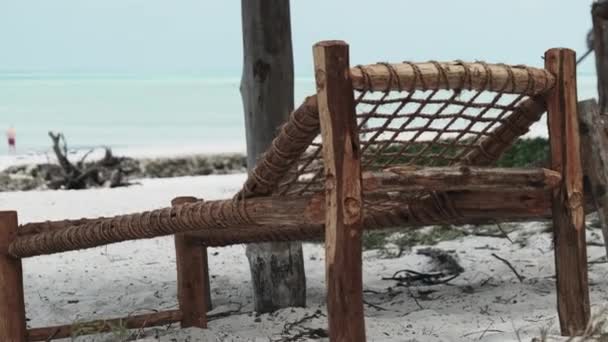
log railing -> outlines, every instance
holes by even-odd
[[[430,62],[426,63],[418,63],[414,66],[410,63],[400,63],[388,65],[384,63],[363,66],[352,68],[350,73],[352,80],[353,88],[381,91],[388,89],[397,90],[408,89],[464,89],[469,88],[492,91],[534,95],[543,94],[555,84],[555,79],[552,74],[543,69],[520,66],[512,66],[501,64],[489,64],[481,62],[470,63],[460,62],[447,62],[439,63]],[[534,83],[534,87],[529,88],[530,79]],[[494,82],[486,82],[491,77]],[[443,74],[446,77],[438,77]]]
[[[73,225],[68,221],[46,222],[40,224],[46,228],[42,229],[33,224],[28,225],[28,230],[39,232],[17,236],[9,246],[9,252],[16,257],[28,257],[94,247],[127,240],[140,239],[186,232],[195,232],[202,239],[209,235],[210,243],[203,241],[207,245],[253,242],[256,235],[262,240],[268,241],[298,239],[302,236],[316,236],[316,232],[307,232],[305,228],[324,224],[325,210],[323,194],[311,196],[291,197],[265,197],[253,198],[242,201],[227,200],[189,203],[138,214],[122,215],[103,219],[77,220],[80,225]],[[533,201],[531,207],[521,205],[521,197],[538,198],[536,192],[550,189],[559,183],[559,174],[549,170],[539,169],[488,169],[461,167],[413,170],[397,168],[383,172],[369,173],[364,176],[363,187],[368,194],[365,199],[368,204],[380,201],[391,203],[396,212],[407,210],[412,211],[412,215],[402,217],[394,224],[413,225],[429,224],[435,221],[421,221],[416,219],[416,208],[433,211],[431,204],[423,201],[413,206],[387,195],[397,189],[401,191],[418,190],[427,187],[432,190],[441,188],[451,191],[449,197],[461,220],[481,218],[488,215],[471,207],[466,207],[467,203],[475,203],[483,207],[490,202],[494,207],[486,209],[492,211],[497,219],[522,218],[545,212],[549,205],[542,201]],[[377,213],[367,206],[364,209],[364,220],[368,229],[383,228],[372,223],[376,217],[390,213],[383,212]],[[497,202],[487,199],[495,193],[503,193],[504,200]],[[513,180],[522,181],[520,186],[514,185]],[[437,222],[446,218],[437,217]],[[240,233],[245,237],[241,241]],[[428,204],[429,208],[420,207]]]

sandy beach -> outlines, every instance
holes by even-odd
[[[596,97],[602,114],[608,102],[608,0],[556,1],[404,1],[400,2],[135,0],[59,1],[0,1],[0,211],[17,211],[19,224],[68,219],[109,217],[170,207],[175,197],[192,196],[205,200],[236,199],[220,203],[198,203],[130,217],[62,228],[59,232],[14,238],[12,218],[3,221],[0,309],[0,341],[35,337],[23,331],[20,266],[13,257],[41,247],[89,246],[140,236],[156,236],[185,230],[260,225],[253,233],[288,240],[328,224],[328,259],[323,241],[302,242],[306,285],[306,305],[258,315],[260,288],[272,288],[277,296],[294,298],[288,291],[301,293],[299,255],[289,248],[265,258],[249,249],[254,269],[299,276],[293,283],[264,278],[252,283],[246,244],[207,249],[212,303],[207,329],[181,328],[179,322],[151,327],[150,313],[171,310],[173,320],[204,322],[200,308],[193,315],[186,302],[201,303],[183,289],[201,282],[201,276],[184,282],[184,271],[203,258],[188,252],[189,237],[179,240],[181,309],[178,302],[175,237],[171,235],[22,259],[27,329],[70,326],[45,338],[65,342],[329,342],[328,315],[331,319],[332,342],[523,341],[530,342],[608,340],[608,256],[597,212],[584,218],[590,191],[601,208],[601,173],[603,141],[592,136],[598,123],[577,125],[577,102]],[[549,201],[558,239],[561,314],[558,318],[553,220],[456,226],[445,222],[493,222],[499,218],[519,219],[548,214]],[[360,220],[371,226],[441,223],[433,226],[367,231],[362,233],[362,271],[358,260]],[[131,330],[119,325],[128,316],[145,316],[146,322]],[[588,337],[561,337],[560,316],[564,333],[578,334],[592,313]],[[584,274],[583,233],[587,237],[588,280]],[[256,161],[259,166],[247,187],[242,186]],[[284,232],[270,230],[277,225],[288,225]],[[363,295],[365,323],[359,314]],[[326,296],[335,303],[328,314]],[[534,167],[552,170],[510,170]],[[331,271],[326,283],[326,261]],[[488,165],[501,169],[477,170]]]
[[[363,264],[366,308],[366,329],[369,341],[528,341],[545,329],[551,334],[558,335],[553,258],[550,233],[543,232],[547,225],[542,223],[521,223],[509,236],[513,243],[504,238],[470,237],[441,242],[434,247],[449,251],[465,270],[459,277],[443,285],[412,284],[408,287],[397,286],[397,282],[383,279],[402,269],[433,272],[434,266],[430,259],[415,252],[423,247],[418,245],[398,258],[384,258],[375,250],[365,251]],[[117,317],[177,307],[174,245],[172,237],[132,241],[87,250],[24,259],[26,308],[29,327],[35,327]],[[321,244],[306,243],[304,247],[308,299],[306,308],[290,308],[259,316],[254,313],[248,265],[244,245],[209,249],[210,274],[214,309],[210,316],[233,310],[229,316],[210,320],[209,330],[190,329],[181,330],[176,325],[140,330],[136,339],[142,341],[282,341],[306,329],[326,328],[324,272],[324,251]],[[0,198],[0,210],[18,210],[20,223],[52,219],[115,215],[167,206],[174,196],[190,195],[208,199],[226,198],[236,192],[245,178],[244,174],[231,175],[138,180],[142,184],[123,188],[62,191],[5,192]],[[608,298],[606,287],[608,264],[590,264],[590,287],[592,304],[605,303]],[[589,259],[596,260],[604,254],[599,229],[589,229]],[[115,333],[75,338],[75,341],[116,341]],[[514,273],[491,253],[510,261],[524,279],[521,283]],[[311,317],[299,325],[288,325],[306,317]],[[601,311],[601,306],[592,305],[594,312]]]

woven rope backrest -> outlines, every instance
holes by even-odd
[[[545,70],[521,66],[508,66],[503,64],[469,63],[459,61],[448,63],[431,62],[418,64],[409,62],[394,64],[383,63],[356,67],[351,70],[361,145],[363,171],[380,170],[394,165],[439,166],[469,163],[480,164],[495,161],[507,145],[528,131],[529,125],[539,118],[545,104],[537,111],[543,96],[554,84],[554,77]],[[323,166],[321,154],[321,138],[317,137],[283,177],[274,192],[278,195],[298,195],[323,191]],[[519,119],[520,114],[527,114],[531,102],[537,113],[523,120]],[[504,147],[492,149],[486,147],[493,144]]]

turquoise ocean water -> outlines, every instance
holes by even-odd
[[[108,75],[0,73],[0,134],[4,141],[4,132],[11,124],[16,128],[18,152],[22,154],[47,151],[50,146],[49,130],[63,132],[74,149],[107,145],[117,148],[136,148],[150,150],[161,147],[179,149],[189,146],[206,146],[208,150],[223,151],[228,146],[245,146],[244,122],[239,87],[240,77],[144,76]],[[305,96],[314,93],[314,82],[311,77],[297,78],[295,86],[295,102],[297,106]],[[594,75],[579,75],[579,99],[596,96],[596,81]],[[0,143],[0,154],[6,154],[5,142]]]
[[[71,148],[86,148],[104,145],[121,148],[153,149],[159,147],[179,149],[188,146],[203,146],[221,151],[226,146],[244,146],[245,139],[241,97],[239,91],[240,77],[212,77],[157,76],[31,74],[17,73],[13,74],[0,74],[0,132],[2,139],[0,154],[6,154],[4,132],[11,124],[16,128],[18,153],[46,151],[52,142],[46,133],[50,130],[64,132]],[[300,102],[305,96],[314,92],[313,78],[303,78],[296,81],[295,102]]]

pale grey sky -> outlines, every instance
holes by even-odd
[[[156,72],[189,72],[240,75],[242,57],[241,48],[240,0],[215,1],[203,0],[0,0],[0,70],[13,71]],[[585,36],[591,25],[590,12],[591,0],[393,0],[291,0],[294,57],[297,75],[311,75],[311,46],[317,41],[325,39],[344,39],[351,45],[351,64],[379,62],[377,61],[476,59],[514,64],[542,65],[541,55],[550,47],[569,47],[581,54],[585,51]],[[589,58],[579,69],[584,72],[593,72],[593,58]]]

